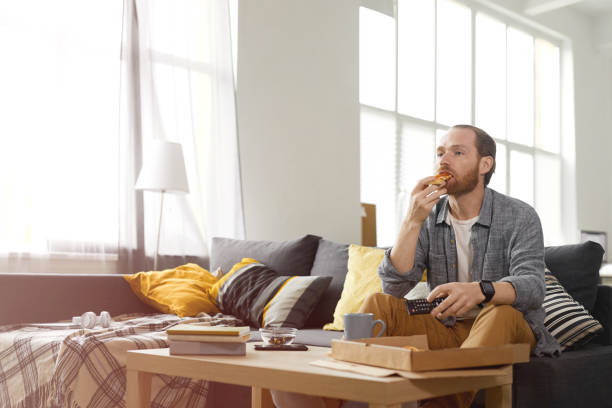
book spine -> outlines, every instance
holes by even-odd
[[[246,343],[226,343],[204,342],[182,341],[170,341],[169,344],[170,354],[173,355],[246,355]]]
[[[250,339],[250,334],[245,335],[240,337],[234,336],[215,336],[193,335],[172,334],[168,334],[168,340],[173,341],[181,341],[204,342],[227,343],[244,343]]]
[[[223,336],[228,337],[232,336],[239,337],[249,333],[249,331],[234,332],[230,331],[217,331],[195,330],[173,329],[169,329],[166,331],[170,334],[183,335],[196,335],[219,336]]]
[[[249,326],[231,327],[219,327],[215,326],[209,327],[198,326],[195,324],[180,324],[167,330],[168,334],[191,335],[199,335],[222,336],[235,336],[239,337],[248,334],[250,330]]]

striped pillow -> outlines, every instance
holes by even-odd
[[[234,315],[253,327],[262,327],[277,326],[302,328],[308,317],[329,285],[332,278],[328,276],[282,276],[269,267],[252,259],[245,258],[232,269],[225,280],[219,282],[213,293],[220,311],[225,314]]]
[[[543,305],[546,314],[544,323],[549,332],[555,337],[561,346],[562,350],[586,344],[590,340],[603,329],[602,325],[588,313],[584,307],[573,299],[565,290],[554,275],[550,271],[546,270],[545,275],[546,293]]]

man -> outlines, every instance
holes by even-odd
[[[443,185],[431,185],[435,177],[428,177],[419,181],[412,192],[410,206],[404,219],[395,245],[387,251],[378,272],[382,280],[384,293],[373,294],[365,300],[360,311],[372,313],[387,324],[386,335],[399,336],[427,334],[430,349],[488,346],[516,343],[528,343],[535,355],[559,355],[559,344],[544,327],[544,312],[542,305],[545,293],[543,236],[539,218],[533,208],[522,202],[487,188],[495,167],[496,144],[484,130],[468,125],[456,125],[446,133],[437,149],[437,171],[447,171],[452,177]],[[446,297],[429,315],[409,315],[404,297],[421,279],[425,270],[430,291],[427,300],[431,302],[438,297]],[[474,391],[423,401],[421,407],[469,407],[475,395]],[[294,394],[272,392],[278,406],[294,406],[302,398],[300,406],[325,406],[333,401]]]
[[[447,132],[437,149],[437,171],[447,171],[453,177],[441,185],[431,185],[435,177],[421,179],[412,192],[410,206],[403,222],[395,245],[387,251],[379,270],[384,292],[370,296],[362,306],[361,311],[374,313],[375,319],[383,319],[387,325],[387,335],[402,335],[427,334],[430,349],[487,346],[514,343],[529,343],[534,355],[559,355],[560,347],[544,326],[544,312],[541,305],[545,294],[543,236],[539,219],[534,209],[521,201],[508,197],[486,187],[495,169],[496,143],[485,131],[469,125],[456,125]],[[404,297],[420,280],[425,270],[430,291],[427,301],[440,297],[446,298],[427,315],[408,315]],[[423,407],[469,407],[476,392],[468,392],[425,401]]]

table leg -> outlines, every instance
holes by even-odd
[[[274,408],[271,394],[269,389],[265,389],[260,387],[252,387],[252,391],[251,406],[253,408]]]
[[[127,369],[127,374],[126,399],[128,408],[148,408],[150,405],[151,384],[152,374],[150,373]]]
[[[512,408],[512,384],[508,384],[497,387],[489,388],[485,390],[485,404],[486,408]]]

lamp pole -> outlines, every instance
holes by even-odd
[[[161,189],[160,194],[160,210],[158,222],[157,237],[156,249],[154,259],[154,266],[153,270],[157,270],[158,260],[159,248],[161,231],[162,217],[163,211],[164,197],[165,191]]]

